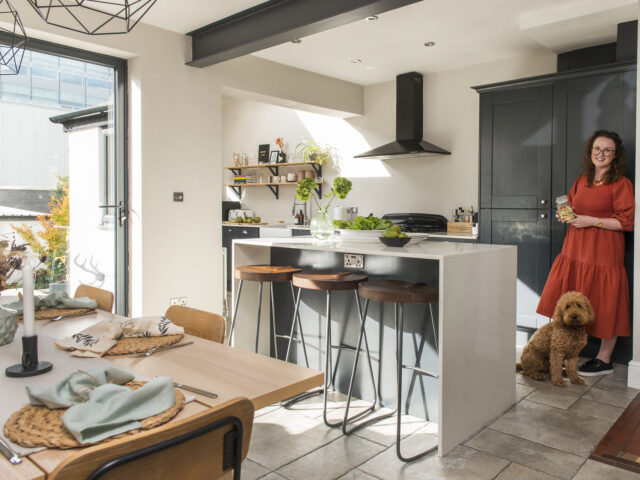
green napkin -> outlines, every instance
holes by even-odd
[[[36,405],[44,405],[51,409],[60,408],[71,407],[76,404],[86,401],[91,391],[105,384],[117,384],[121,385],[133,380],[134,375],[127,371],[110,366],[108,367],[97,367],[75,372],[69,375],[54,385],[46,386],[29,386],[25,388],[31,404]]]
[[[34,306],[36,310],[46,308],[70,309],[75,308],[96,308],[98,303],[94,300],[87,297],[75,298],[70,298],[66,292],[55,292],[42,297],[34,296]],[[5,309],[11,310],[20,315],[23,313],[23,304],[22,299],[3,305]]]
[[[64,424],[79,443],[91,443],[132,430],[141,428],[140,420],[153,416],[165,411],[174,406],[175,402],[175,396],[172,379],[168,377],[157,377],[139,389],[135,390],[119,385],[107,384],[90,391],[88,402],[70,407],[62,418]]]

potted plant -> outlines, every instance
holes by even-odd
[[[321,145],[312,140],[305,139],[296,146],[295,153],[297,159],[304,163],[315,162],[321,165],[327,161],[334,158],[336,154],[335,148],[329,145]]]
[[[329,200],[324,205],[319,199],[315,192],[318,186],[314,178],[306,178],[297,183],[296,195],[299,200],[306,202],[312,197],[316,205],[317,209],[310,223],[310,231],[312,236],[319,240],[327,240],[332,237],[335,230],[332,219],[329,214],[329,208],[332,202],[336,197],[340,199],[345,199],[352,188],[352,182],[344,177],[335,177],[331,191],[325,194],[324,198]]]

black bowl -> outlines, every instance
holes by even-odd
[[[411,238],[409,237],[378,237],[381,242],[385,245],[391,247],[402,247],[408,243],[409,242]]]

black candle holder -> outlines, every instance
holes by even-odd
[[[27,337],[23,335],[22,340],[23,351],[22,356],[22,363],[13,365],[5,369],[6,376],[11,377],[26,377],[38,375],[45,373],[51,370],[53,366],[52,362],[45,361],[39,362],[38,358],[37,335]]]

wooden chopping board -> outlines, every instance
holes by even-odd
[[[248,223],[239,223],[232,221],[223,221],[223,224],[227,225],[244,226],[253,226],[251,225],[257,226],[264,225],[268,225],[268,223],[266,222],[252,223],[254,222]]]

